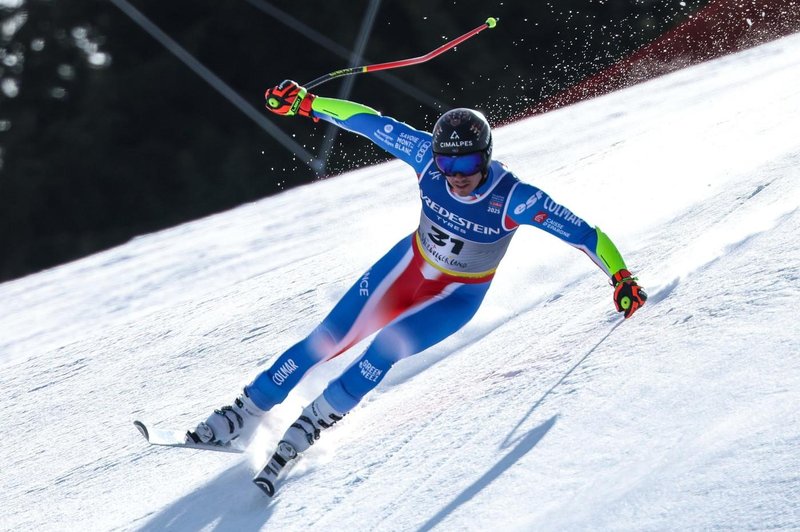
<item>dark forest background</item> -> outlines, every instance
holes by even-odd
[[[481,108],[495,125],[526,115],[536,104],[610,65],[670,29],[707,4],[707,0],[428,1],[268,2],[264,0],[89,0],[65,2],[54,0],[0,0],[0,280],[7,280],[125,242],[132,237],[234,207],[316,179],[388,159],[365,140],[349,135],[332,135],[326,126],[300,118],[280,118],[263,111],[263,91],[287,77],[304,83],[327,72],[351,65],[351,53],[369,12],[375,15],[360,65],[418,56],[481,24],[490,16],[501,18],[497,26],[428,63],[394,71],[352,77],[351,93],[343,80],[332,81],[314,91],[327,96],[347,96],[420,128],[429,128],[443,110],[456,105]],[[190,69],[122,10],[124,4],[138,11],[289,137],[325,162],[324,170],[315,170],[285,148],[268,131]]]

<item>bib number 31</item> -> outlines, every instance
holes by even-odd
[[[447,245],[449,240],[452,244],[452,252],[454,255],[458,255],[464,246],[464,241],[453,238],[436,227],[431,227],[431,232],[427,233],[430,240],[438,246],[442,247]]]

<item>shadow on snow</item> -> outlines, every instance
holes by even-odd
[[[612,333],[624,320],[616,319],[603,337],[592,347],[549,389],[535,402],[509,434],[500,446],[500,449],[505,449],[515,444],[514,448],[503,457],[490,469],[420,527],[419,532],[431,530],[461,506],[471,499],[490,484],[524,456],[543,438],[554,425],[557,420],[558,416],[553,416],[542,424],[532,429],[524,435],[514,440],[513,436],[524,423],[555,389],[577,369]]]
[[[251,483],[252,472],[247,460],[243,460],[210,481],[204,486],[187,494],[168,506],[145,524],[140,530],[153,532],[174,530],[176,531],[208,529],[220,531],[241,531],[260,530],[272,515],[271,501]]]
[[[557,415],[531,430],[519,440],[516,446],[482,476],[460,493],[457,497],[420,527],[420,532],[431,530],[440,523],[449,515],[462,505],[469,501],[523,457],[541,440],[554,425],[558,417]]]

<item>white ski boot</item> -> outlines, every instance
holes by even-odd
[[[322,395],[321,395],[304,409],[300,416],[291,426],[284,435],[282,440],[290,443],[297,452],[301,453],[308,449],[315,441],[319,439],[321,430],[329,428],[344,417],[347,413],[341,413],[334,409]]]
[[[270,497],[274,496],[278,483],[283,477],[298,455],[308,449],[320,436],[321,430],[329,428],[344,417],[345,413],[339,412],[332,407],[322,395],[304,409],[297,421],[291,425],[280,441],[276,450],[266,465],[252,481]]]
[[[235,399],[234,403],[214,411],[205,421],[198,424],[194,431],[188,431],[186,437],[187,441],[207,443],[223,446],[229,445],[231,441],[238,439],[245,445],[253,436],[265,411],[256,406],[250,398],[245,389],[241,395]]]
[[[288,471],[289,467],[291,462],[299,456],[296,450],[289,442],[281,440],[272,456],[268,462],[264,467],[253,479],[254,484],[270,497],[274,496],[276,491],[278,480],[285,475],[284,467]]]

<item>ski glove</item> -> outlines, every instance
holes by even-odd
[[[319,119],[312,116],[312,103],[316,96],[307,92],[305,88],[301,87],[295,82],[291,80],[285,80],[278,85],[267,90],[265,94],[266,102],[266,108],[272,112],[281,115],[288,116],[299,115],[313,118],[316,123]]]
[[[647,300],[647,294],[636,282],[636,278],[632,277],[630,272],[625,269],[621,269],[612,276],[612,283],[614,286],[614,300],[617,312],[623,312],[626,319],[632,316]]]

